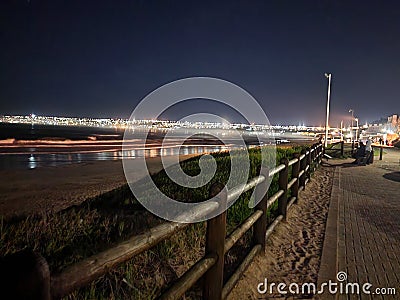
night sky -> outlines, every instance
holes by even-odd
[[[99,117],[127,117],[142,98],[157,87],[177,79],[193,76],[211,76],[231,81],[249,91],[261,104],[273,124],[317,125],[324,124],[327,86],[326,71],[333,74],[331,105],[331,125],[337,125],[342,119],[348,124],[350,119],[349,108],[353,108],[362,123],[400,112],[400,5],[398,1],[271,1],[130,1],[34,0],[28,1],[2,0],[0,6],[0,114],[30,114]],[[218,112],[234,122],[236,118],[223,107],[208,101],[197,100],[172,108],[163,117],[176,119],[193,112]]]

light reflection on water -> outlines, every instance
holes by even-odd
[[[33,169],[37,167],[36,159],[35,158],[33,154],[32,153],[28,159],[29,163],[28,167],[29,165],[29,169]]]
[[[163,148],[141,149],[123,150],[113,151],[82,153],[65,153],[25,154],[10,154],[0,155],[0,169],[33,169],[43,167],[55,167],[70,164],[98,161],[117,160],[121,160],[124,155],[129,158],[146,157],[152,157],[176,155],[198,154],[222,151],[228,149],[228,147],[223,145],[212,145],[208,146],[187,146]]]

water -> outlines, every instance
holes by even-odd
[[[18,140],[28,140],[51,139],[62,139],[81,140],[85,140],[90,136],[95,136],[100,139],[116,139],[114,140],[122,139],[124,131],[123,129],[106,128],[102,128],[71,126],[38,125],[24,124],[20,124],[0,123],[0,140],[2,140],[14,138]]]
[[[119,160],[123,158],[123,151],[109,151],[107,152],[81,153],[62,153],[40,154],[16,154],[8,155],[6,154],[0,155],[0,169],[5,170],[16,169],[32,169],[40,167],[55,167],[68,164],[110,160]],[[145,156],[148,157],[154,157],[161,156],[161,152],[165,156],[183,154],[197,154],[222,151],[228,148],[224,146],[184,146],[180,148],[176,147],[167,149],[143,150],[131,150],[124,153],[132,158]]]
[[[112,128],[96,128],[65,126],[60,126],[20,124],[8,124],[0,123],[0,169],[4,170],[21,169],[33,169],[41,167],[55,167],[68,164],[110,160],[120,160],[123,156],[132,158],[139,157],[152,157],[185,154],[198,154],[226,150],[228,146],[222,145],[217,140],[205,141],[196,137],[188,141],[189,145],[178,146],[180,141],[179,137],[169,139],[162,146],[164,131],[152,131],[148,137],[148,143],[145,148],[141,148],[142,140],[132,140],[128,151],[123,152],[121,147],[124,130]],[[144,139],[145,135],[139,131],[135,136]]]
[[[252,132],[242,132],[240,138],[229,130],[215,129],[212,137],[202,134],[197,134],[187,139],[184,145],[180,146],[184,136],[193,131],[186,129],[168,131],[170,136],[165,139],[166,130],[154,129],[147,136],[147,131],[135,128],[133,137],[129,142],[129,150],[122,152],[122,145],[124,133],[124,128],[107,128],[20,124],[10,124],[0,123],[0,170],[25,169],[33,169],[41,167],[54,167],[69,164],[109,160],[119,160],[125,157],[131,158],[142,157],[152,157],[185,154],[197,154],[215,152],[237,148],[244,146],[238,141],[244,139],[247,145],[258,145],[259,141]],[[291,135],[282,135],[277,139],[284,138],[293,141],[303,139],[305,137],[297,136]],[[275,144],[275,137],[265,136],[260,144]],[[146,144],[143,148],[143,140],[146,140]],[[225,145],[220,141],[224,140]]]

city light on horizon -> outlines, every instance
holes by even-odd
[[[97,118],[84,118],[72,117],[50,116],[40,116],[32,113],[24,116],[0,116],[0,123],[40,125],[55,126],[70,126],[85,127],[108,128],[117,128],[124,130],[130,127],[139,128],[151,128],[157,130],[173,130],[182,128],[193,129],[232,129],[257,132],[270,131],[276,134],[287,132],[303,134],[307,135],[312,134],[316,135],[320,133],[326,135],[333,136],[338,135],[339,141],[344,137],[353,139],[354,135],[351,133],[355,129],[357,137],[360,130],[367,130],[380,134],[394,134],[396,130],[389,122],[392,117],[388,117],[388,124],[373,124],[359,125],[359,119],[354,117],[357,127],[343,127],[323,126],[287,125],[276,125],[254,124],[232,123],[209,122],[195,121],[191,122],[187,120],[183,121],[165,120],[146,120],[134,119],[130,122],[129,119]],[[400,132],[400,123],[397,130]]]

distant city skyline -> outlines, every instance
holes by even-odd
[[[54,0],[49,2],[4,0],[0,4],[2,21],[0,27],[0,114],[27,114],[99,117],[127,118],[140,100],[155,89],[177,79],[196,76],[208,76],[228,80],[247,90],[260,104],[272,123],[324,125],[327,83],[324,73],[332,73],[332,88],[330,125],[337,126],[342,120],[349,124],[351,116],[347,111],[352,107],[361,124],[400,112],[400,92],[398,88],[400,76],[400,3],[396,1],[292,1],[126,1],[115,3],[108,1],[87,2]],[[201,112],[217,113],[233,122],[241,120],[239,115],[207,100],[171,108],[163,117],[177,120],[182,115]]]
[[[56,117],[77,118],[110,119],[129,119],[129,117],[110,116],[106,114],[101,114],[101,116],[97,116],[94,114],[89,115],[89,114],[72,115],[68,115],[60,113],[53,115],[40,114],[35,112],[18,114],[13,114],[4,112],[0,112],[0,116],[28,116],[33,114],[39,116],[52,116]],[[292,123],[278,121],[277,123],[269,122],[273,125],[288,125],[305,126],[324,127],[325,125],[323,121],[319,123],[314,123],[307,121],[300,120]],[[359,118],[359,123],[362,124],[368,123],[369,124],[380,122],[381,120],[385,120],[389,117],[395,114],[400,114],[397,112],[392,112],[384,116],[379,116],[373,117],[363,122],[361,118]],[[175,116],[168,111],[155,120],[179,121],[181,119],[179,116]],[[235,115],[236,118],[232,118],[225,113],[226,120],[230,123],[250,123],[245,120],[236,114]],[[335,123],[330,121],[330,127],[337,127],[343,120],[343,124],[346,125],[351,123],[351,116],[344,115],[343,119]],[[212,120],[203,120],[206,122],[212,122]]]
[[[132,122],[137,123],[146,123],[157,122],[161,124],[163,123],[180,124],[188,123],[193,124],[199,123],[210,124],[235,125],[246,125],[253,126],[253,125],[260,126],[267,125],[266,127],[276,128],[281,127],[296,129],[297,128],[316,128],[321,129],[325,128],[325,125],[309,124],[295,124],[297,123],[289,124],[281,123],[263,124],[243,122],[235,122],[223,123],[213,120],[201,120],[197,119],[189,120],[169,119],[165,118],[153,119],[135,119],[131,121],[127,118],[97,117],[67,116],[57,115],[53,116],[47,115],[38,115],[33,113],[26,115],[12,115],[8,114],[0,115],[0,123],[27,123],[46,124],[46,120],[49,121],[47,125],[68,125],[68,122],[75,123],[70,125],[79,125],[79,122],[94,125],[101,123],[111,125],[122,125],[124,126]],[[370,122],[363,123],[359,122],[359,127],[365,127],[365,125],[369,125],[390,123],[394,115],[396,118],[396,123],[399,116],[399,114],[393,114],[387,117],[383,117]],[[330,128],[340,128],[340,124],[335,125],[331,123]],[[351,126],[351,125],[343,123],[343,128]]]

